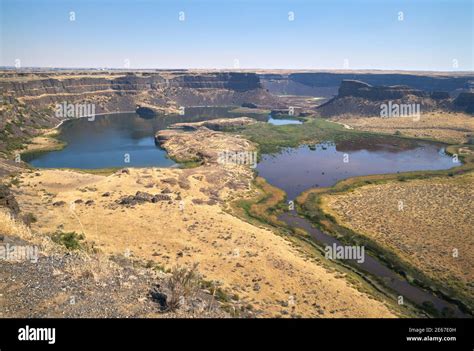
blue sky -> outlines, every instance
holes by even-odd
[[[0,66],[13,66],[18,58],[22,66],[63,67],[94,67],[137,68],[233,68],[237,62],[240,68],[339,69],[345,68],[354,69],[455,70],[474,70],[474,13],[472,0],[205,0],[1,0]],[[75,21],[70,21],[70,11],[75,12]],[[185,20],[179,21],[180,10],[184,12]],[[289,12],[294,12],[294,20],[289,21]],[[403,21],[399,21],[399,12],[403,12]]]

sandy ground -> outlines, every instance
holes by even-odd
[[[470,173],[465,175],[451,178],[436,178],[428,180],[415,180],[404,182],[392,182],[380,185],[368,185],[347,193],[324,196],[322,205],[325,211],[330,213],[341,223],[357,232],[367,236],[393,251],[400,257],[433,278],[450,286],[455,286],[467,295],[474,297],[474,290],[472,284],[474,280],[474,174]]]
[[[95,242],[96,247],[106,254],[120,254],[129,253],[132,257],[154,261],[166,267],[199,262],[200,271],[207,279],[221,282],[224,288],[251,304],[259,316],[296,315],[318,317],[394,317],[387,306],[355,288],[339,273],[330,272],[301,253],[286,240],[269,230],[254,226],[223,211],[226,202],[249,191],[248,178],[240,179],[232,170],[216,167],[201,167],[191,169],[131,169],[124,173],[120,171],[109,176],[102,176],[63,170],[49,170],[27,173],[20,176],[21,184],[13,190],[23,212],[34,212],[39,222],[33,224],[32,230],[44,234],[52,233],[57,230],[84,232],[87,240]],[[159,193],[165,189],[173,200],[127,206],[115,203],[123,196],[133,195],[139,190],[153,194]]]
[[[474,135],[474,116],[461,113],[427,113],[420,116],[419,120],[412,118],[403,117],[393,118],[367,117],[353,117],[349,118],[343,117],[331,119],[334,121],[340,122],[353,128],[359,130],[392,134],[398,131],[403,135],[407,136],[432,139],[455,144],[467,142],[469,135]]]

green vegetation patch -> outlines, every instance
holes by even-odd
[[[84,243],[85,238],[83,234],[78,234],[75,232],[66,232],[58,231],[51,235],[52,240],[58,244],[65,246],[69,250],[80,250],[85,248]]]
[[[241,129],[238,133],[244,137],[259,145],[260,152],[265,154],[278,152],[281,148],[290,147],[296,147],[302,144],[313,144],[328,141],[338,141],[363,139],[373,135],[372,133],[363,132],[345,129],[341,125],[317,118],[308,118],[304,124],[279,125],[273,125],[269,123],[259,123],[248,125]]]

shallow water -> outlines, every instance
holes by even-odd
[[[377,277],[382,280],[385,286],[387,286],[398,294],[418,305],[422,305],[428,303],[441,314],[447,317],[469,318],[470,316],[459,309],[459,307],[435,295],[416,286],[411,285],[407,280],[390,269],[376,259],[366,253],[364,262],[360,263],[352,259],[352,263],[357,266],[359,270],[365,271]],[[310,222],[306,219],[298,216],[295,211],[282,213],[278,218],[292,227],[297,227],[305,230],[319,243],[325,246],[345,246],[340,241],[333,237],[312,226]]]
[[[450,156],[446,154],[440,145],[426,142],[417,142],[407,146],[406,141],[399,141],[404,144],[397,145],[397,139],[392,139],[389,143],[385,141],[377,142],[364,145],[354,145],[336,144],[329,142],[316,145],[314,151],[307,146],[285,149],[281,153],[273,155],[264,155],[257,166],[257,172],[271,184],[280,188],[287,192],[288,198],[293,199],[307,188],[331,186],[340,180],[355,176],[392,173],[421,170],[432,170],[447,169],[457,165]]]
[[[280,125],[301,124],[304,122],[296,119],[277,119],[270,116],[269,117],[267,122],[271,124],[279,126]]]

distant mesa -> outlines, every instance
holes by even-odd
[[[336,96],[325,103],[317,107],[318,114],[324,117],[330,117],[338,115],[367,116],[380,116],[381,105],[389,103],[396,104],[415,104],[419,105],[422,111],[426,112],[438,110],[473,113],[474,109],[474,93],[466,92],[462,93],[455,99],[451,98],[449,92],[437,91],[432,92],[416,89],[405,85],[383,86],[373,86],[367,83],[357,80],[343,80]]]
[[[328,97],[336,95],[338,90],[343,80],[355,80],[367,83],[373,86],[405,86],[423,91],[435,92],[447,92],[452,96],[457,96],[460,92],[467,91],[474,86],[473,74],[470,72],[437,73],[429,72],[406,72],[372,71],[352,71],[344,72],[340,71],[324,72],[293,72],[289,71],[284,73],[270,72],[262,72],[260,75],[262,85],[276,95],[302,95],[320,97]]]
[[[401,85],[397,86],[373,86],[363,82],[355,80],[343,80],[339,89],[338,97],[344,97],[348,96],[365,98],[371,100],[390,100],[401,99],[409,95],[421,97],[428,97],[429,94],[420,90]]]

